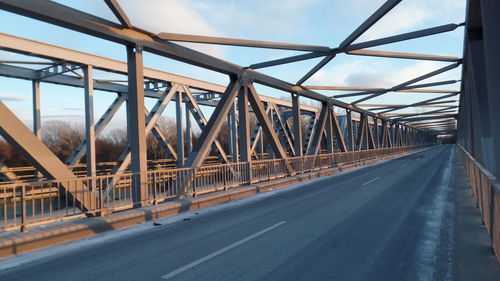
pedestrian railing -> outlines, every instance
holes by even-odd
[[[500,183],[494,175],[492,174],[467,151],[460,145],[458,145],[458,151],[463,160],[465,168],[471,187],[473,195],[484,219],[484,223],[490,235],[493,249],[499,262],[500,262]]]
[[[129,173],[89,177],[81,177],[64,180],[52,180],[33,182],[22,182],[0,185],[0,231],[26,229],[26,227],[91,215],[100,215],[134,207],[133,184],[138,182],[147,189],[147,195],[142,205],[156,204],[164,201],[182,196],[190,196],[227,189],[253,183],[271,180],[352,163],[421,148],[420,146],[375,149],[363,151],[345,152],[298,157],[292,157],[285,159],[267,159],[225,164],[209,165],[196,168],[184,168],[152,170],[140,175]]]

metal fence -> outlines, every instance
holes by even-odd
[[[465,168],[472,190],[473,195],[484,219],[484,223],[490,235],[493,249],[500,263],[500,182],[483,166],[477,161],[460,145],[458,145],[459,149],[458,150],[463,160]]]
[[[185,168],[158,170],[152,170],[143,175],[125,173],[118,175],[110,175],[90,177],[82,177],[65,180],[52,180],[33,182],[22,182],[0,185],[0,230],[4,231],[24,229],[28,226],[32,226],[90,215],[99,215],[132,208],[134,204],[132,182],[136,181],[147,186],[148,195],[146,204],[155,204],[181,196],[192,196],[264,181],[271,180],[352,163],[421,148],[420,146],[387,148],[363,151],[345,152],[279,159],[254,160],[249,163],[244,162],[203,166],[195,169]],[[80,208],[79,204],[86,205],[86,209]]]

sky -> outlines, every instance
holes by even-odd
[[[156,33],[163,32],[179,33],[318,45],[336,47],[341,42],[380,6],[386,1],[379,0],[255,0],[251,1],[207,0],[118,0],[134,26]],[[303,84],[305,85],[377,87],[390,87],[445,66],[450,63],[413,60],[366,57],[340,54]],[[465,0],[404,0],[354,42],[360,42],[450,23],[464,22]],[[0,10],[0,32],[22,37],[123,61],[127,60],[125,48],[120,45]],[[72,123],[84,123],[83,89],[41,83],[42,121],[55,120],[65,120]],[[372,48],[380,50],[454,56],[462,57],[463,35],[464,29],[460,27],[454,31],[446,33]],[[301,52],[182,43],[197,50],[243,66],[293,55]],[[0,77],[0,99],[29,126],[32,122],[31,81]],[[144,66],[225,85],[229,79],[224,75],[151,54],[144,53]],[[261,69],[263,73],[294,83],[322,59],[318,58],[306,61]],[[103,18],[118,22],[102,0],[58,0],[57,2]],[[407,104],[438,96],[434,94],[414,93],[390,93],[366,102]],[[114,94],[95,91],[95,119],[97,120],[115,98]],[[460,67],[418,83],[455,79],[459,81],[461,74]],[[256,84],[259,93],[280,98],[288,98],[287,93]],[[110,129],[126,126],[124,106],[110,124]],[[33,58],[0,51],[0,60],[33,60]],[[126,78],[95,71],[95,78]],[[434,88],[459,90],[459,83]],[[164,116],[173,116],[173,105],[169,105]],[[151,108],[155,101],[147,98],[146,105]],[[328,95],[342,94],[339,92],[319,91]],[[208,117],[212,109],[203,108]],[[341,99],[348,102],[354,99]]]

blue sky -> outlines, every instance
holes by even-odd
[[[155,32],[170,32],[285,42],[336,46],[385,1],[379,0],[352,0],[348,1],[316,0],[265,0],[243,1],[215,0],[118,0],[134,25]],[[339,55],[304,84],[309,85],[362,86],[367,87],[389,87],[442,67],[449,63]],[[400,4],[356,41],[359,42],[449,23],[460,23],[464,21],[465,0],[403,0]],[[0,32],[44,42],[124,61],[126,52],[123,46],[13,14],[0,11]],[[42,120],[60,119],[83,124],[83,90],[79,89],[42,83]],[[377,47],[372,49],[456,56],[462,57],[463,27],[452,32],[404,42]],[[254,63],[293,55],[297,52],[207,45],[184,44],[223,59],[245,66]],[[7,78],[0,78],[0,98],[27,124],[31,123],[31,82]],[[143,56],[145,66],[226,85],[228,79],[223,75],[147,53]],[[294,83],[321,59],[262,69],[262,72]],[[102,0],[59,0],[58,2],[104,18],[116,21]],[[437,95],[410,93],[391,93],[369,101],[369,103],[410,103],[430,98]],[[114,98],[113,94],[95,91],[95,119],[97,120]],[[460,79],[460,69],[458,68],[422,82]],[[258,85],[259,93],[284,98],[288,94]],[[111,128],[125,126],[124,107],[112,123]],[[0,51],[0,60],[27,58]],[[444,89],[459,89],[458,84],[438,87]],[[172,116],[173,108],[166,111],[165,116]],[[151,106],[155,101],[148,100],[146,105]],[[328,95],[339,94],[335,92],[323,92]],[[97,72],[95,76],[108,77]],[[212,111],[206,108],[206,116]]]

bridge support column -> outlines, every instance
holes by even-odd
[[[33,80],[32,83],[32,92],[33,114],[33,131],[36,137],[40,140],[42,139],[41,122],[41,111],[40,107],[41,107],[40,85],[40,80]],[[34,174],[35,178],[39,176],[39,172],[35,170]]]
[[[186,101],[185,105],[186,117],[185,123],[186,121],[186,141],[185,139],[186,145],[186,154],[188,155],[191,153],[192,149],[192,138],[193,140],[192,133],[192,125],[191,114],[190,112],[188,103]]]
[[[239,157],[238,156],[239,152],[238,145],[238,124],[236,112],[236,105],[234,102],[227,117],[228,121],[228,141],[229,151],[231,155],[231,161],[235,163],[239,161]]]
[[[293,93],[291,94],[292,100],[292,111],[293,125],[294,145],[295,157],[299,157],[303,156],[303,149],[302,130],[302,126],[300,106],[300,101],[299,94],[297,93]]]
[[[328,110],[328,111],[326,123],[326,129],[327,149],[327,153],[333,153],[334,151],[334,143],[333,122],[333,115],[332,110],[333,110],[329,105]]]
[[[95,137],[94,118],[93,85],[93,67],[89,65],[82,68],[84,75],[85,106],[85,132],[86,154],[86,170],[87,176],[96,176],[96,158]]]
[[[494,123],[490,127],[493,140],[492,151],[491,153],[494,158],[494,168],[491,170],[496,177],[500,179],[500,129],[497,122],[500,120],[500,114],[497,106],[500,104],[500,80],[497,78],[500,77],[500,58],[497,51],[500,50],[500,39],[498,35],[500,32],[500,21],[498,18],[498,12],[500,8],[500,3],[497,1],[481,1],[481,6],[484,47],[485,64],[486,72],[487,90],[489,109],[489,120]]]
[[[40,94],[40,80],[33,80],[32,83],[32,94],[33,100],[32,98],[33,106],[33,131],[35,135],[38,139],[41,139],[41,120],[40,99],[41,101]]]
[[[181,90],[179,90],[176,94],[176,123],[177,137],[176,135],[177,141],[177,167],[181,168],[182,167],[184,166],[185,162],[184,147],[183,116],[182,108],[183,94]]]
[[[347,134],[349,145],[349,151],[354,151],[355,149],[355,144],[353,135],[352,118],[352,111],[350,110],[346,110],[346,124]]]
[[[244,86],[239,90],[238,97],[238,114],[239,118],[238,131],[238,140],[239,152],[240,161],[247,163],[246,172],[248,178],[248,182],[251,182],[252,177],[251,172],[251,164],[250,129],[249,111],[248,94],[248,87]]]
[[[147,160],[145,124],[144,103],[144,86],[143,67],[142,46],[127,46],[128,78],[128,104],[127,108],[128,124],[128,137],[131,150],[131,172],[134,174],[132,178],[132,198],[134,207],[141,207],[147,205],[147,189],[146,182]]]
[[[375,149],[381,148],[380,147],[380,132],[378,124],[379,123],[378,118],[373,118],[374,124],[374,141]]]

